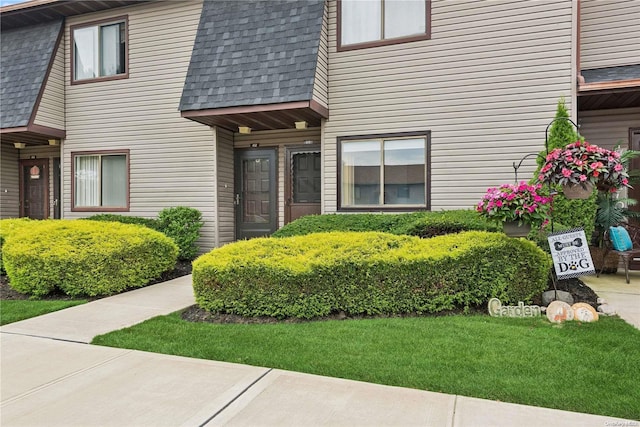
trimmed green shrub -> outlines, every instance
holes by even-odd
[[[154,230],[160,231],[160,224],[158,219],[154,219],[134,216],[128,216],[113,214],[98,214],[84,219],[96,221],[117,222],[127,224],[132,224],[141,225]]]
[[[449,211],[429,212],[421,212],[402,214],[332,214],[304,216],[286,225],[274,233],[272,237],[286,237],[320,232],[343,231],[371,231],[386,232],[399,235],[413,235],[425,238],[463,231],[477,230],[486,231],[499,231],[501,228],[483,219],[474,210],[453,210]]]
[[[488,221],[484,218],[477,214],[476,210],[449,210],[451,211],[429,212],[425,212],[400,223],[391,231],[393,234],[417,236],[423,238],[427,238],[465,231],[502,231],[502,226]]]
[[[30,223],[32,221],[28,218],[13,218],[11,219],[6,219],[0,220],[0,274],[5,274],[4,265],[2,258],[2,249],[5,241],[9,236]]]
[[[179,248],[179,253],[178,258],[181,260],[193,260],[199,252],[196,243],[199,237],[199,231],[203,224],[201,212],[197,209],[181,206],[177,207],[163,209],[158,215],[159,230],[169,237],[172,238]]]
[[[574,228],[581,227],[585,230],[585,234],[590,240],[595,228],[595,218],[597,210],[597,192],[595,192],[587,199],[582,200],[568,199],[561,194],[554,196],[552,208],[552,213],[554,221],[562,224],[569,228]]]
[[[140,226],[84,220],[46,220],[32,222],[29,227],[18,230],[7,241],[4,247],[4,260],[11,287],[20,292],[36,296],[43,296],[55,290],[59,290],[71,296],[96,296],[109,295],[129,289],[143,286],[166,271],[174,268],[178,250],[175,244],[170,239],[158,232]]]
[[[245,316],[261,316],[311,318],[341,311],[352,315],[371,314],[432,313],[486,303],[493,296],[508,304],[528,300],[545,289],[551,261],[548,255],[527,240],[510,238],[500,233],[472,231],[426,239],[372,232],[343,232],[321,233],[285,238],[261,238],[233,243],[214,250],[198,258],[193,265],[194,291],[198,305],[209,311],[232,313]]]

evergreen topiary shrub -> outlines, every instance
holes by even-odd
[[[4,265],[2,258],[2,250],[4,243],[9,236],[13,234],[18,230],[24,227],[29,225],[31,221],[29,218],[14,218],[10,219],[6,219],[0,220],[0,274],[5,274]]]
[[[335,214],[313,215],[302,217],[286,225],[274,233],[272,237],[286,237],[320,232],[343,231],[356,231],[360,232],[371,231],[386,232],[398,235],[412,235],[425,238],[457,232],[474,230],[489,231],[499,231],[500,227],[487,221],[472,210],[449,210],[451,211],[422,212],[399,214]]]
[[[180,206],[176,207],[163,209],[158,216],[159,230],[169,237],[172,238],[179,248],[178,258],[181,260],[193,260],[198,253],[198,248],[196,242],[200,236],[199,232],[203,224],[201,211],[193,208]]]
[[[146,285],[150,281],[160,276],[163,272],[174,268],[178,250],[172,240],[157,231],[134,225],[83,220],[46,220],[31,222],[29,226],[16,231],[6,242],[3,252],[6,270],[10,280],[10,286],[20,292],[40,297],[57,290],[71,296],[103,296]]]
[[[551,265],[550,257],[528,240],[508,238],[505,234],[473,231],[426,239],[372,232],[343,232],[321,233],[285,238],[263,238],[237,242],[214,250],[198,258],[193,265],[194,291],[198,305],[207,310],[249,316],[259,316],[311,318],[341,311],[351,315],[368,314],[432,313],[486,303],[493,296],[508,304],[528,300],[546,288],[548,271]]]

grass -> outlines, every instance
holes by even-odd
[[[378,319],[270,324],[208,324],[183,321],[177,313],[148,320],[141,324],[94,338],[94,344],[268,367],[405,387],[581,412],[633,419],[640,419],[640,332],[618,318],[603,318],[598,322],[587,324],[576,322],[554,325],[543,319],[508,319],[483,316],[462,316]]]
[[[86,300],[0,300],[0,325],[4,325],[37,316],[74,306],[86,303]]]

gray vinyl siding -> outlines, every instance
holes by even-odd
[[[278,166],[277,177],[278,182],[277,186],[278,196],[278,228],[284,225],[285,168],[286,164],[286,146],[299,146],[303,145],[305,141],[312,141],[319,144],[321,134],[319,128],[311,128],[306,130],[278,130],[257,132],[247,135],[235,134],[234,148],[247,148],[253,143],[258,143],[261,148],[268,147],[277,147]]]
[[[317,101],[325,107],[328,107],[328,8],[325,3],[325,9],[318,52],[318,59],[314,82],[313,95],[313,99]]]
[[[64,218],[76,218],[90,216],[94,212],[73,212],[71,188],[71,152],[130,149],[130,211],[121,214],[154,218],[163,207],[188,206],[201,210],[205,224],[201,230],[200,246],[203,251],[215,246],[215,184],[215,132],[209,127],[180,117],[178,108],[201,11],[202,1],[172,1],[143,3],[128,7],[68,18],[65,31],[65,48],[69,51],[69,26],[81,23],[127,15],[129,40],[129,77],[125,79],[71,85],[69,80],[70,58],[67,54],[65,65],[67,120],[67,136],[64,146]]]
[[[34,158],[40,159],[44,158],[48,158],[49,202],[49,218],[53,218],[54,214],[54,157],[61,157],[61,151],[59,146],[44,146],[32,146],[19,150],[20,160],[24,160]]]
[[[577,11],[575,2],[560,0],[521,1],[517,0],[476,1],[472,0],[437,0],[431,2],[432,27],[430,40],[340,52],[336,51],[337,24],[336,20],[337,2],[329,2],[329,85],[330,117],[324,129],[324,187],[323,212],[337,211],[337,138],[341,136],[364,135],[417,131],[431,131],[431,205],[433,210],[473,207],[489,187],[514,181],[513,164],[527,154],[541,151],[544,147],[544,129],[554,115],[558,99],[564,95],[571,110],[576,69],[571,53],[577,30],[571,19]],[[526,161],[519,173],[519,178],[528,179],[534,170],[535,160]]]
[[[580,125],[580,132],[588,142],[610,149],[614,148],[618,145],[626,149],[629,145],[629,128],[640,128],[640,108],[628,108],[626,109],[620,109],[602,110],[581,112],[579,121]]]
[[[580,0],[581,45],[580,49],[582,69],[589,69],[627,65],[640,64],[640,1],[636,0]]]
[[[217,128],[216,143],[217,167],[217,177],[218,181],[217,188],[217,211],[218,215],[217,220],[217,247],[235,240],[235,230],[234,181],[234,172],[233,133],[221,128]]]
[[[19,203],[19,150],[8,144],[0,144],[1,153],[0,164],[0,219],[10,218],[14,218],[18,217],[20,212]]]
[[[36,115],[34,124],[41,125],[63,130],[65,129],[64,74],[64,43],[59,44],[49,76],[45,84],[45,88]]]

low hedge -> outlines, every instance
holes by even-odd
[[[84,219],[95,221],[116,222],[127,224],[141,225],[154,230],[160,231],[160,223],[158,219],[149,218],[133,216],[128,216],[113,214],[98,214]]]
[[[6,219],[0,220],[0,274],[5,274],[4,265],[2,258],[2,250],[4,243],[7,238],[18,230],[28,225],[32,221],[28,218],[17,218],[13,219]]]
[[[175,244],[170,239],[158,232],[140,226],[83,220],[47,220],[32,222],[29,227],[18,230],[6,241],[3,251],[5,267],[10,280],[10,286],[20,292],[40,297],[59,290],[71,296],[103,296],[146,285],[150,281],[160,276],[163,272],[174,268],[178,250]]]
[[[434,211],[399,214],[335,214],[313,215],[302,217],[286,225],[274,233],[272,237],[286,237],[309,234],[319,232],[344,231],[371,231],[386,232],[399,235],[412,235],[425,238],[471,230],[490,231],[501,231],[500,227],[485,220],[472,210],[452,210],[448,211]]]
[[[197,304],[208,311],[230,313],[246,316],[259,316],[311,318],[341,311],[351,315],[368,314],[431,313],[483,304],[493,297],[499,297],[505,304],[528,300],[545,289],[551,261],[549,257],[533,243],[526,240],[509,238],[505,234],[473,231],[426,239],[372,232],[340,232],[312,234],[287,238],[261,238],[233,243],[214,250],[198,258],[193,265],[193,283]]]

